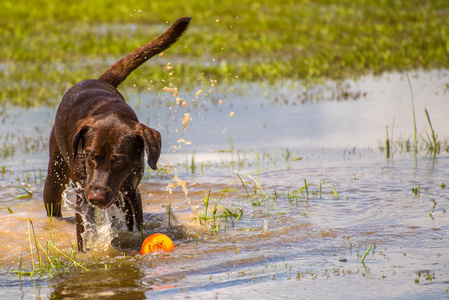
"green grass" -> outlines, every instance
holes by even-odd
[[[417,130],[415,110],[413,92],[409,76],[406,71],[406,76],[409,86],[411,103],[412,107],[414,136],[413,134],[413,144],[411,145],[409,137],[407,140],[401,139],[394,141],[393,137],[394,127],[394,119],[391,130],[391,134],[388,132],[388,124],[386,128],[386,139],[385,146],[381,146],[379,147],[381,151],[385,151],[387,160],[388,159],[392,158],[395,150],[409,152],[413,151],[415,155],[421,150],[425,149],[427,153],[435,157],[438,154],[442,151],[449,152],[448,140],[446,138],[442,141],[438,140],[438,136],[435,132],[432,125],[429,113],[426,107],[424,110],[431,131],[430,135],[425,128],[419,135]],[[422,136],[425,132],[426,137]]]
[[[0,48],[2,55],[0,59],[0,104],[31,106],[57,104],[67,88],[80,80],[99,77],[109,65],[161,33],[178,17],[192,16],[191,29],[161,58],[157,57],[130,76],[120,89],[135,85],[138,90],[147,89],[151,81],[160,88],[168,81],[183,89],[209,83],[209,78],[228,82],[254,80],[275,81],[287,78],[311,80],[326,78],[339,79],[359,76],[364,74],[398,70],[449,68],[449,28],[449,3],[445,0],[423,1],[419,0],[401,1],[350,0],[254,1],[119,1],[102,0],[96,1],[73,1],[37,0],[32,2],[5,0],[0,2]],[[174,74],[171,78],[165,67],[167,61],[173,62]]]
[[[34,193],[30,187],[28,186],[14,186],[14,187],[22,190],[25,191],[25,194],[22,194],[18,196],[14,197],[14,199],[18,199],[31,198],[33,197]]]
[[[364,264],[364,261],[366,257],[375,244],[375,243],[377,239],[373,240],[373,241],[369,247],[366,251],[361,260],[361,263]]]
[[[51,277],[55,275],[77,269],[82,269],[88,272],[88,269],[79,262],[77,256],[76,258],[77,251],[73,245],[70,251],[66,252],[60,250],[56,245],[56,241],[53,229],[49,230],[49,240],[44,244],[37,240],[33,222],[28,218],[28,232],[29,244],[30,266],[25,266],[23,260],[24,253],[22,252],[18,270],[12,272],[20,278],[23,276],[36,277],[47,276]]]
[[[441,151],[441,142],[437,140],[438,135],[436,134],[435,133],[431,123],[430,117],[428,112],[425,108],[425,113],[428,121],[431,132],[431,135],[429,135],[426,130],[427,141],[425,139],[426,147],[427,148],[429,153],[430,153],[434,156]]]
[[[392,158],[395,151],[401,152],[417,154],[421,151],[425,151],[427,155],[435,156],[443,152],[449,152],[449,142],[447,138],[440,140],[438,139],[438,135],[433,128],[428,110],[425,107],[424,111],[429,125],[430,133],[424,128],[419,135],[416,129],[416,125],[414,125],[414,131],[413,142],[410,137],[406,138],[400,137],[394,141],[393,137],[394,121],[392,127],[390,135],[387,127],[385,145],[380,144],[379,149],[385,153],[387,159]]]
[[[194,218],[201,224],[207,226],[211,232],[225,231],[230,222],[234,228],[234,222],[237,222],[244,216],[251,219],[257,214],[270,215],[270,211],[274,208],[276,213],[280,215],[287,214],[279,208],[279,202],[285,202],[292,206],[297,206],[300,201],[310,206],[309,201],[332,197],[335,201],[341,197],[336,189],[330,184],[321,180],[318,184],[308,183],[306,179],[303,180],[304,186],[297,188],[295,183],[291,189],[286,191],[282,190],[278,191],[276,187],[265,187],[263,180],[263,172],[268,169],[257,169],[254,171],[242,176],[237,173],[235,178],[223,189],[214,191],[210,189],[205,192],[202,201],[204,207],[203,213]],[[221,205],[222,199],[230,199],[239,200],[239,206],[228,207]],[[330,188],[323,188],[323,183]]]

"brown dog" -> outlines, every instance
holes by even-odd
[[[149,166],[153,169],[157,169],[157,163],[161,149],[161,138],[160,133],[140,123],[134,111],[127,105],[123,96],[116,88],[134,70],[150,58],[170,47],[181,36],[188,26],[190,18],[180,18],[166,32],[151,42],[129,54],[108,69],[99,79],[85,80],[75,85],[66,92],[59,106],[50,138],[49,160],[48,173],[44,188],[44,202],[48,216],[61,217],[61,209],[62,193],[71,179],[83,188],[77,197],[76,208],[76,225],[78,250],[85,251],[82,235],[85,229],[81,215],[93,207],[89,203],[100,208],[106,208],[114,204],[120,207],[125,216],[128,229],[141,228],[143,221],[142,205],[138,185],[143,175],[145,163],[144,156],[146,151]]]

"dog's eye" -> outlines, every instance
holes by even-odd
[[[121,157],[114,157],[112,160],[113,164],[118,165],[122,164],[123,160]]]

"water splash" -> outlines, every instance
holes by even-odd
[[[193,216],[193,218],[197,220],[199,225],[199,217],[198,208],[191,203],[191,199],[188,196],[188,192],[187,185],[186,181],[179,178],[176,174],[171,180],[167,187],[170,197],[170,202],[169,207],[171,206],[172,194],[172,190],[180,186],[181,186],[184,192],[186,200],[192,210]],[[169,214],[167,215],[170,216],[170,210],[167,210]],[[170,168],[169,175],[171,175],[171,170]]]
[[[75,184],[71,182],[66,188],[63,193],[62,198],[64,206],[67,210],[75,213],[75,209],[81,216],[85,230],[82,236],[86,246],[86,250],[92,250],[105,251],[109,249],[112,239],[117,236],[119,231],[123,231],[127,230],[127,225],[125,219],[125,215],[117,205],[112,205],[108,208],[102,209],[92,205],[86,201],[80,209],[76,209],[76,201],[77,197],[84,197],[82,193],[82,186],[78,183]],[[119,192],[117,196],[120,203],[123,203],[123,195]]]

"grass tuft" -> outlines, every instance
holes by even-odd
[[[440,152],[440,143],[441,142],[437,141],[437,134],[435,134],[435,133],[432,126],[428,111],[425,108],[425,113],[430,127],[431,133],[431,137],[426,131],[427,139],[428,137],[426,144],[428,151],[434,156],[438,153]]]
[[[436,134],[433,128],[430,117],[429,113],[426,108],[425,111],[426,116],[430,129],[430,135],[424,128],[421,134],[417,134],[417,130],[414,129],[414,134],[413,142],[410,141],[410,138],[406,139],[401,139],[393,140],[393,136],[394,120],[390,136],[389,134],[387,125],[385,146],[380,144],[379,148],[380,150],[385,152],[387,159],[391,158],[395,150],[402,152],[411,152],[416,155],[418,153],[422,150],[425,150],[429,155],[435,156],[441,153],[441,151],[449,152],[449,144],[447,139],[442,140],[438,140],[438,134]],[[416,124],[414,124],[414,128],[415,128]],[[422,134],[425,133],[425,136]]]
[[[73,245],[70,251],[66,253],[58,248],[56,245],[56,239],[52,230],[49,230],[49,240],[44,244],[38,241],[36,235],[32,220],[28,219],[28,234],[30,258],[30,268],[25,269],[23,259],[23,252],[22,252],[18,270],[12,272],[20,278],[23,276],[27,276],[31,277],[38,276],[40,277],[45,276],[51,277],[59,274],[68,272],[74,269],[82,269],[88,272],[88,268],[79,262],[76,257],[77,250]],[[36,256],[37,261],[34,260]]]

